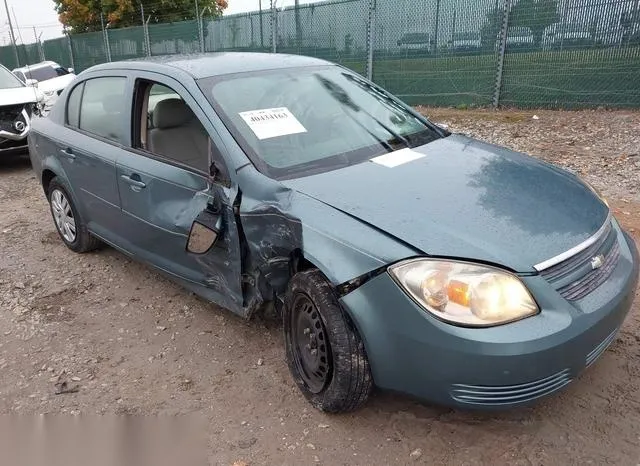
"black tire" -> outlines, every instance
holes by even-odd
[[[331,285],[319,270],[311,269],[294,274],[288,286],[283,313],[285,342],[287,363],[296,384],[313,406],[325,412],[335,413],[352,411],[358,408],[366,402],[373,388],[373,381],[363,343],[353,324],[340,305]],[[317,365],[306,361],[318,357]],[[310,343],[303,346],[308,335]],[[326,357],[326,362],[322,363],[322,357]],[[313,332],[305,332],[313,327]],[[311,352],[316,349],[315,355]]]
[[[79,213],[70,194],[70,190],[64,180],[58,177],[54,177],[49,184],[47,194],[51,212],[58,234],[67,247],[73,251],[79,253],[85,253],[97,249],[101,244],[100,240],[90,234],[85,223]],[[72,213],[75,226],[75,238],[72,240],[66,238],[57,221],[52,199],[56,191],[59,191],[67,201]]]

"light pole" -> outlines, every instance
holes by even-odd
[[[434,39],[433,44],[433,54],[437,53],[438,41],[439,18],[441,0],[437,0],[436,7],[435,29]]]
[[[9,12],[9,9],[7,4],[7,0],[4,0],[4,3],[9,25],[10,32],[10,36],[13,46],[16,62],[17,66],[20,66],[20,64],[16,42],[15,34],[14,33],[13,26]]]
[[[259,0],[259,10],[260,30],[260,39],[261,49],[264,48],[263,24],[263,15],[262,4],[262,0]]]

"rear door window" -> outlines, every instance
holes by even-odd
[[[87,80],[84,85],[84,91],[80,105],[79,128],[93,134],[121,144],[127,140],[122,119],[126,117],[125,110],[126,77],[101,77]]]

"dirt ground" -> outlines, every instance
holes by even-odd
[[[349,415],[329,416],[310,408],[293,384],[285,366],[281,332],[277,323],[261,320],[246,322],[191,295],[144,266],[135,263],[109,248],[81,256],[68,251],[58,238],[43,194],[26,160],[0,161],[0,413],[55,413],[198,414],[206,418],[211,464],[328,464],[432,464],[461,465],[490,464],[530,465],[573,464],[640,465],[640,297],[614,343],[598,362],[561,393],[541,401],[536,407],[499,413],[463,412],[424,404],[390,393],[375,393],[364,409]],[[503,112],[424,109],[435,121],[448,124],[452,129],[525,151],[581,173],[608,196],[618,218],[640,241],[640,112]],[[64,388],[71,393],[54,394]]]

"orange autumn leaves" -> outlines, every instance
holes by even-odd
[[[111,28],[134,26],[141,24],[141,4],[144,9],[145,16],[150,17],[152,23],[159,23],[181,21],[195,18],[195,0],[58,0],[54,0],[61,23],[72,33],[78,33],[96,31],[101,30],[101,14],[103,20]],[[208,8],[208,13],[215,16],[220,14],[228,5],[228,0],[197,0],[201,12]]]

